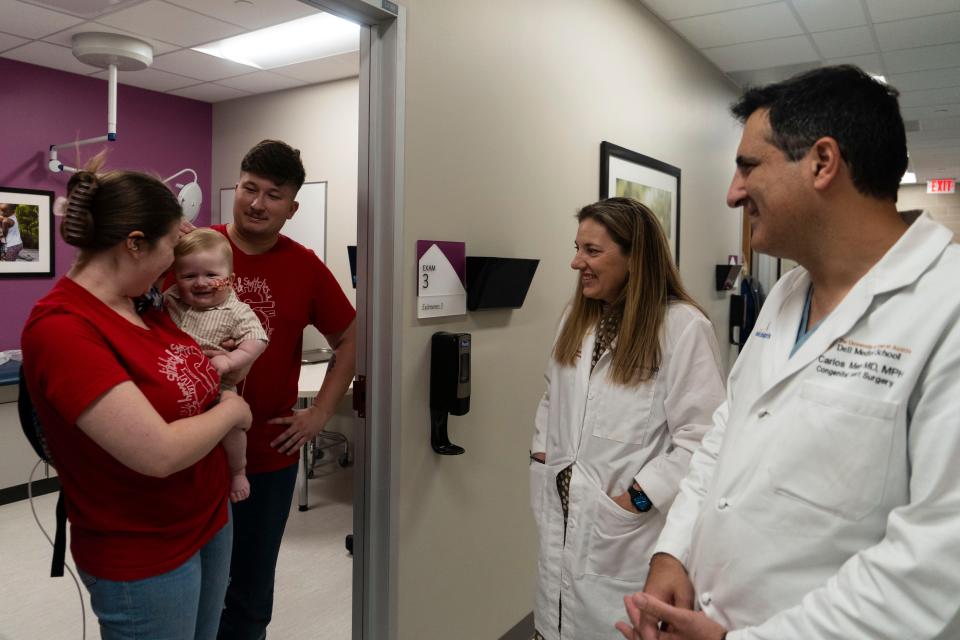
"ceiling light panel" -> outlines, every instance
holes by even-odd
[[[359,50],[360,26],[327,13],[321,13],[194,48],[194,50],[261,69],[271,69]]]

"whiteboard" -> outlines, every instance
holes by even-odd
[[[326,201],[327,181],[304,183],[295,199],[299,202],[299,209],[291,219],[286,222],[281,233],[313,250],[321,260],[325,261]],[[233,223],[233,207],[235,186],[220,188],[220,219],[222,224]]]

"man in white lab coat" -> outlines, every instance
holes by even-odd
[[[753,249],[800,263],[771,290],[747,344],[730,375],[726,403],[719,408],[687,475],[656,547],[644,593],[626,599],[631,625],[617,624],[626,638],[732,640],[960,639],[960,285],[960,251],[950,231],[923,215],[908,228],[896,211],[897,185],[907,165],[905,135],[895,91],[850,66],[817,69],[782,83],[749,90],[732,109],[745,124],[727,204],[749,214]]]

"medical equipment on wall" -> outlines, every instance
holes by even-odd
[[[78,168],[65,165],[59,160],[59,150],[117,140],[117,71],[137,71],[149,67],[153,60],[153,47],[148,43],[132,37],[111,33],[83,32],[72,35],[73,55],[83,63],[108,70],[108,102],[107,131],[105,135],[49,146],[48,168],[52,173],[77,172]],[[202,193],[195,170],[183,169],[163,181],[166,182],[186,172],[193,173],[193,182],[175,185],[178,190],[177,196],[187,219],[191,221],[197,217],[202,200]]]
[[[450,442],[447,431],[447,415],[465,415],[470,409],[470,385],[471,335],[467,333],[457,333],[437,332],[432,335],[431,348],[430,394],[431,431],[431,445],[435,452],[442,455],[456,455],[465,453],[465,449]]]

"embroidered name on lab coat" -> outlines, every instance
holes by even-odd
[[[829,378],[858,378],[876,385],[892,388],[897,381],[904,376],[904,368],[911,353],[909,348],[897,345],[881,344],[870,344],[839,338],[830,349],[817,358],[816,373]]]

